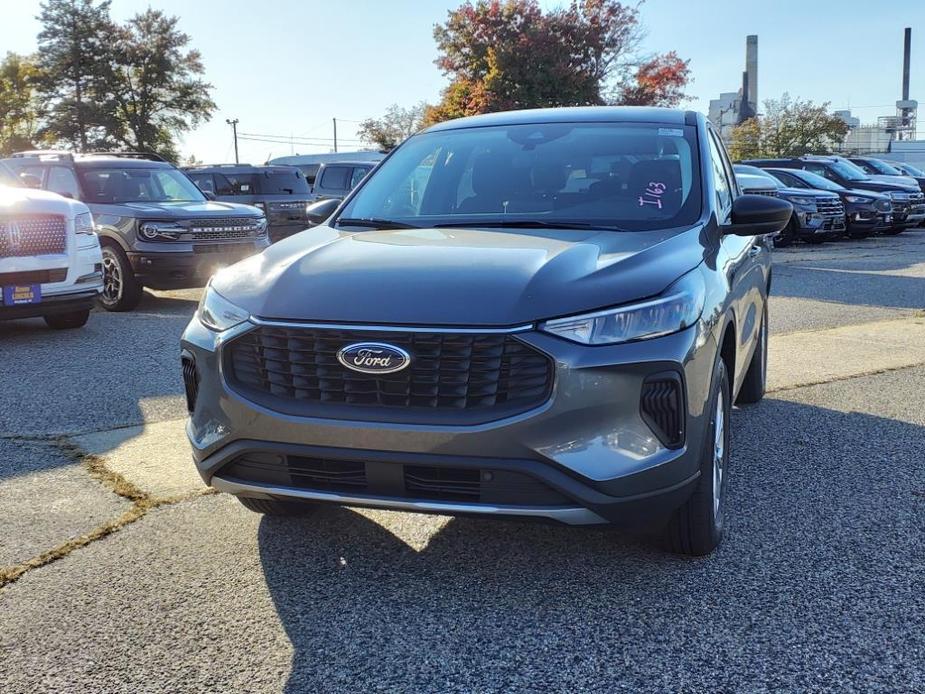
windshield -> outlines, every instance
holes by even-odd
[[[852,164],[850,164],[841,160],[836,161],[831,163],[832,168],[842,177],[848,180],[858,181],[867,180],[868,178],[862,169]]]
[[[901,164],[901,169],[906,173],[913,176],[920,177],[925,177],[925,172],[918,168],[914,166],[907,163]]]
[[[844,187],[817,174],[806,171],[801,171],[797,173],[788,172],[801,180],[812,188],[816,189],[836,191],[840,190],[844,190]]]
[[[100,168],[94,167],[79,169],[79,178],[86,202],[97,203],[158,202],[204,202],[205,197],[190,179],[178,170],[170,168]]]
[[[901,171],[886,163],[875,159],[867,160],[867,161],[872,168],[876,170],[879,174],[888,175],[900,176],[904,175]]]
[[[0,163],[0,185],[14,186],[18,187],[22,185],[19,180],[11,170],[4,164]]]
[[[764,170],[756,166],[740,164],[735,164],[733,167],[734,172],[738,174],[746,174],[761,177],[770,180],[776,188],[783,187],[777,179],[771,174]]]
[[[655,124],[601,123],[553,123],[471,128],[427,133],[410,138],[369,177],[341,213],[340,218],[385,220],[417,226],[459,224],[540,222],[544,224],[588,224],[632,230],[648,230],[693,224],[700,215],[700,181],[695,128],[691,126],[666,127]]]
[[[256,176],[259,192],[265,195],[309,195],[309,186],[304,175],[300,170],[293,168],[292,172],[265,172]]]

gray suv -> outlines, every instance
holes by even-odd
[[[327,199],[342,199],[363,180],[366,175],[376,166],[372,162],[337,162],[335,163],[322,163],[316,175],[312,191],[312,199],[315,201]]]
[[[208,485],[236,495],[247,508],[269,514],[304,513],[323,503],[437,513],[540,518],[570,523],[661,527],[669,549],[699,556],[718,545],[724,528],[732,403],[756,403],[765,394],[771,269],[767,235],[781,231],[792,215],[792,205],[776,197],[741,195],[721,141],[702,114],[669,109],[589,107],[497,113],[439,124],[406,140],[312,233],[293,237],[214,276],[182,340],[182,361],[190,418],[187,428],[197,469]]]
[[[202,191],[220,201],[241,203],[256,206],[267,216],[270,240],[274,242],[310,227],[311,223],[305,212],[311,198],[310,186],[301,169],[289,166],[256,166],[245,164],[220,164],[184,167],[184,171]]]
[[[127,311],[136,307],[142,297],[142,288],[175,289],[203,286],[216,269],[236,262],[269,246],[266,217],[254,206],[212,201],[207,198],[184,173],[156,155],[140,153],[99,153],[79,155],[55,151],[19,152],[3,162],[32,184],[85,203],[92,213],[102,248],[104,272],[104,290],[98,302],[109,311]]]

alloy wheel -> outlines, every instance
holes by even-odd
[[[103,270],[104,286],[102,295],[102,299],[105,304],[111,305],[116,303],[121,299],[123,292],[123,280],[122,269],[119,260],[113,251],[108,248],[104,248],[102,252],[103,258]]]
[[[724,395],[721,390],[717,396],[715,415],[713,456],[713,504],[714,518],[718,518],[720,513],[722,501],[722,485],[725,472],[726,424]]]

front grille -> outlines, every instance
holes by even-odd
[[[189,223],[189,230],[194,241],[241,239],[253,238],[257,236],[258,226],[255,218],[223,218],[194,220]]]
[[[58,268],[60,269],[4,273],[0,273],[0,285],[6,286],[10,285],[37,284],[45,284],[65,281],[67,277],[67,268]]]
[[[0,257],[19,257],[50,254],[64,254],[66,250],[66,241],[67,235],[65,218],[57,215],[30,215],[17,217],[0,219]]]
[[[226,368],[230,385],[267,407],[292,413],[339,418],[359,417],[381,421],[425,421],[452,411],[460,416],[460,421],[487,421],[535,407],[549,398],[553,377],[552,360],[510,334],[468,334],[261,326],[231,341],[225,350]],[[390,374],[364,374],[344,367],[337,359],[338,350],[357,342],[383,342],[403,349],[412,356],[409,368]]]
[[[681,376],[673,371],[649,377],[645,382],[642,389],[640,408],[642,417],[663,444],[669,448],[678,448],[684,443],[685,421],[685,410]]]
[[[844,217],[845,212],[843,202],[837,197],[817,197],[815,201],[818,212],[829,218]]]
[[[413,500],[448,501],[524,506],[562,506],[571,504],[567,497],[533,476],[512,470],[446,465],[415,465],[396,462],[369,461],[256,452],[239,456],[216,474],[224,479],[322,492],[340,492],[362,496],[385,497]]]
[[[294,201],[290,202],[274,202],[269,204],[270,210],[296,210],[303,211],[309,202],[306,201]]]
[[[198,396],[199,382],[199,377],[195,362],[192,356],[188,354],[182,354],[181,359],[182,371],[188,412],[193,414]]]
[[[404,466],[404,478],[406,490],[410,496],[430,499],[445,500],[468,501],[478,502],[480,498],[480,469],[467,469],[432,467]]]

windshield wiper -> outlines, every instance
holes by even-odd
[[[624,229],[613,226],[582,222],[534,220],[494,220],[490,221],[473,221],[435,224],[433,228],[481,228],[531,228],[554,229],[580,229],[610,231],[628,231]]]
[[[364,227],[382,229],[414,229],[422,227],[393,220],[377,218],[338,218],[334,224],[338,226],[343,225]]]

